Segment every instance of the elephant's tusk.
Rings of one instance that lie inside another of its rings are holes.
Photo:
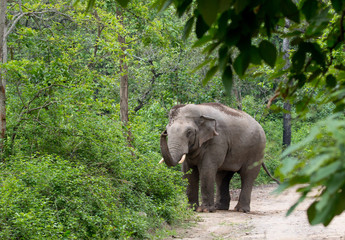
[[[186,157],[186,154],[184,154],[181,159],[178,163],[180,164],[184,162]]]
[[[164,162],[164,158],[162,158],[159,162],[159,164],[163,163]]]

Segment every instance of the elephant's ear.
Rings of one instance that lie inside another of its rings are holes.
[[[199,148],[205,142],[211,139],[215,136],[219,135],[217,131],[216,132],[217,121],[213,118],[206,116],[202,116],[200,117],[199,130]]]

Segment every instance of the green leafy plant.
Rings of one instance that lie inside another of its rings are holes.
[[[286,178],[285,182],[279,187],[278,191],[280,192],[292,186],[299,186],[297,191],[302,194],[295,204],[288,210],[289,215],[306,197],[313,196],[315,199],[308,209],[308,221],[313,225],[321,223],[327,226],[335,216],[341,214],[345,209],[344,201],[345,195],[345,122],[343,116],[339,114],[335,114],[317,123],[311,130],[309,135],[304,139],[298,143],[291,146],[285,150],[282,156],[283,160],[282,165],[279,169],[280,174]],[[293,157],[298,153],[297,157]]]

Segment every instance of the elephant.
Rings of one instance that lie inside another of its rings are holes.
[[[217,210],[229,210],[230,200],[229,185],[231,179],[235,173],[239,173],[241,180],[241,190],[238,202],[234,209],[246,213],[250,211],[250,205],[252,188],[262,165],[269,176],[279,183],[268,171],[262,160],[263,159],[266,142],[265,132],[259,123],[253,118],[243,111],[233,109],[219,103],[204,103],[202,104],[183,104],[174,106],[170,111],[169,116],[169,122],[160,138],[160,145],[163,158],[160,162],[165,162],[167,166],[175,166],[179,163],[182,163],[182,169],[184,176],[188,181],[187,189],[186,191],[189,205],[195,208],[196,212],[213,212]],[[199,182],[201,186],[201,196],[202,204],[199,206]],[[216,202],[214,198],[214,187],[216,183]]]

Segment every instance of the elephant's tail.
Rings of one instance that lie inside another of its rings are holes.
[[[262,166],[266,173],[278,184],[280,184],[280,181],[272,176],[270,172],[268,170],[265,164],[263,163],[262,162]]]

